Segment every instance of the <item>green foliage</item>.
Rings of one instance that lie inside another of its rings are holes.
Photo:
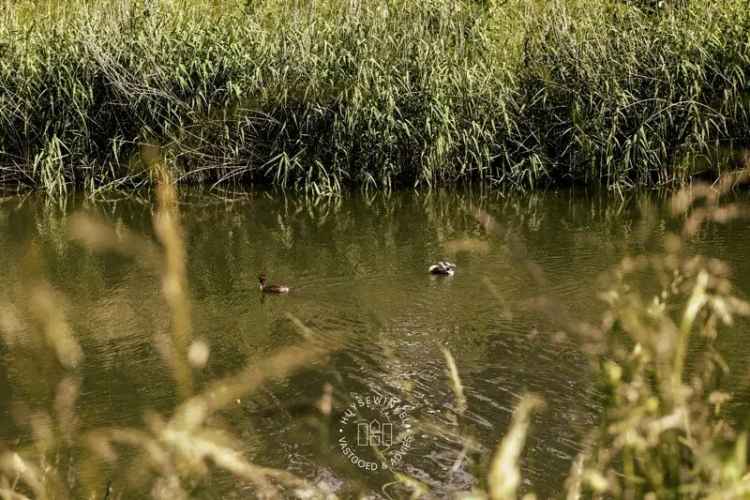
[[[676,162],[689,150],[705,152],[716,149],[720,140],[748,138],[749,108],[741,101],[748,88],[748,12],[731,3],[713,4],[693,2],[689,8],[671,11],[656,19],[637,9],[601,3],[589,8],[589,15],[582,16],[573,12],[560,18],[559,13],[548,12],[538,19],[538,27],[529,38],[525,55],[529,69],[523,86],[529,94],[529,118],[536,121],[538,147],[553,166],[551,177],[598,178],[617,185],[665,183],[693,172],[675,167]]]
[[[164,1],[58,2],[5,0],[0,6],[0,164],[3,180],[35,185],[56,194],[73,187],[140,184],[144,179],[137,155],[139,144],[156,143],[163,147],[180,181],[205,183],[242,182],[270,183],[320,194],[337,192],[346,186],[380,188],[478,180],[525,188],[557,182],[599,182],[615,187],[676,181],[693,171],[681,162],[687,151],[708,153],[729,141],[747,142],[750,132],[750,41],[750,13],[742,0],[670,2],[656,14],[639,2],[559,0],[551,3],[511,1],[346,2],[337,0],[283,2],[278,0],[215,2]]]
[[[610,289],[603,297],[609,308],[600,325],[585,329],[604,396],[604,411],[599,427],[593,431],[569,481],[569,498],[579,498],[582,493],[594,498],[746,498],[750,490],[750,476],[747,465],[747,424],[729,416],[727,409],[738,390],[727,383],[729,368],[716,344],[721,331],[750,314],[750,304],[741,298],[731,282],[731,269],[721,261],[685,252],[686,243],[707,221],[724,222],[734,219],[740,213],[736,205],[720,206],[720,198],[732,187],[733,179],[725,177],[716,189],[703,186],[679,193],[672,201],[674,214],[686,217],[682,235],[670,234],[665,239],[663,253],[628,257],[612,272]],[[645,292],[638,276],[647,276],[659,286],[656,294]]]

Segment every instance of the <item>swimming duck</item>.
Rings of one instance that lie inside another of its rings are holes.
[[[267,284],[267,279],[265,273],[259,274],[259,286],[260,290],[264,293],[281,294],[288,293],[291,289],[287,286],[283,285]]]
[[[451,276],[455,273],[456,265],[450,262],[446,261],[441,261],[436,264],[429,267],[428,271],[432,274],[439,275],[446,275]]]

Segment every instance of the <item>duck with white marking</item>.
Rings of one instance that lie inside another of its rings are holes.
[[[436,264],[430,266],[428,270],[430,274],[436,275],[440,275],[453,276],[455,272],[456,265],[446,260],[447,261],[441,261]]]

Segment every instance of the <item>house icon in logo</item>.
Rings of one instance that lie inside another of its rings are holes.
[[[378,420],[374,419],[368,423],[362,422],[357,425],[357,442],[358,446],[382,446],[389,447],[393,444],[392,427],[392,423],[387,423],[381,424]]]

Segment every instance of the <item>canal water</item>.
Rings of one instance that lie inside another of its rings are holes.
[[[287,470],[344,498],[363,492],[375,498],[400,498],[406,494],[394,471],[423,483],[435,499],[481,486],[490,455],[509,428],[512,411],[522,395],[535,392],[547,406],[534,415],[522,461],[523,488],[543,498],[559,494],[584,435],[596,425],[599,401],[588,358],[572,336],[566,335],[564,317],[596,323],[605,308],[597,296],[607,286],[603,276],[625,256],[659,251],[664,234],[680,226],[669,214],[666,196],[644,193],[616,196],[566,191],[511,196],[473,191],[348,195],[340,199],[311,199],[261,191],[244,193],[182,195],[180,209],[185,238],[193,337],[206,342],[210,353],[205,369],[195,371],[198,388],[304,341],[306,333],[293,323],[296,318],[313,333],[337,338],[339,347],[325,358],[246,397],[220,415],[248,459],[259,465]],[[133,258],[112,252],[94,253],[69,237],[70,215],[82,212],[102,218],[120,234],[127,229],[155,241],[152,225],[154,206],[149,199],[120,195],[94,201],[75,196],[56,204],[38,195],[5,197],[0,202],[0,304],[20,301],[30,261],[63,299],[65,315],[84,352],[81,393],[76,405],[81,432],[99,427],[144,427],[144,416],[152,410],[167,417],[176,403],[175,386],[152,339],[170,327],[158,273]],[[27,438],[23,423],[13,419],[20,400],[31,406],[55,384],[14,368],[15,350],[0,344],[0,448]],[[741,294],[750,287],[747,245],[750,229],[745,222],[709,226],[689,243],[690,250],[723,259],[731,265]],[[744,329],[737,327],[720,342],[732,368],[743,374],[750,349]],[[197,497],[251,497],[247,485],[220,474],[196,491]],[[258,290],[258,274],[293,288],[287,296],[266,296]],[[465,409],[455,392],[444,350],[451,352],[464,389]],[[431,276],[427,267],[445,257],[457,265],[455,276]],[[126,489],[126,480],[112,471],[113,484]]]

